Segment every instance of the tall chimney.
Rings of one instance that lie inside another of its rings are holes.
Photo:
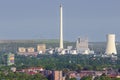
[[[60,46],[59,44],[61,50],[62,48],[63,50],[63,16],[62,9],[62,5],[60,5]]]

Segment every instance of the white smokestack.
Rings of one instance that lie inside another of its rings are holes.
[[[60,45],[59,45],[62,50],[63,48],[63,16],[62,9],[62,5],[60,5]]]

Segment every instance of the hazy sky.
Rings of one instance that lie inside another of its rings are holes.
[[[65,40],[74,41],[79,37],[77,36],[88,36],[90,42],[91,41],[105,41],[106,39],[106,34],[111,33],[115,33],[117,41],[120,41],[120,0],[0,0],[0,39],[47,39],[58,39],[59,37],[59,7],[61,2],[63,6],[63,13],[64,19],[63,17],[64,34],[64,38]]]

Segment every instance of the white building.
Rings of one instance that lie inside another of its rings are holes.
[[[84,54],[93,54],[94,52],[95,51],[90,51],[89,47],[88,46],[88,39],[85,37],[81,38],[83,37],[81,37],[77,39],[76,46],[77,53]]]

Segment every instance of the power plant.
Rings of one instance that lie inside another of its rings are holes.
[[[106,52],[104,52],[108,55],[117,54],[115,42],[115,34],[108,34],[107,37],[107,41]]]

